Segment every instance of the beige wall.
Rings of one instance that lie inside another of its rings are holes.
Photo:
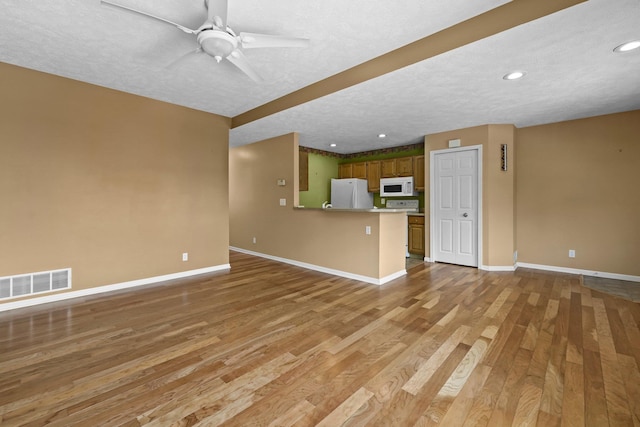
[[[2,200],[0,211],[0,276],[71,267],[73,271],[73,290],[83,289],[219,265],[228,264],[228,134],[230,119],[0,63],[0,196]],[[189,262],[181,262],[181,252],[189,252]]]
[[[516,188],[515,175],[516,166],[514,161],[517,148],[515,141],[515,127],[511,125],[489,125],[487,146],[483,147],[484,155],[483,173],[487,181],[483,187],[484,211],[488,239],[484,243],[484,263],[489,266],[514,266],[514,253],[516,249],[515,208]],[[501,144],[507,144],[507,172],[501,169]]]
[[[623,113],[519,129],[517,133],[517,234],[519,262],[640,276],[640,110]],[[569,248],[577,251],[574,259],[568,257]]]
[[[382,214],[292,209],[297,204],[298,186],[298,134],[289,134],[283,136],[231,149],[230,154],[230,242],[231,246],[259,253],[367,277],[379,279],[404,269],[404,214]],[[277,185],[278,179],[285,179],[287,184],[283,187]],[[287,206],[283,207],[278,204],[281,198],[287,199]],[[364,231],[367,225],[371,227],[372,235],[366,235]],[[257,242],[252,244],[254,236]]]
[[[483,204],[482,219],[482,259],[479,259],[479,265],[494,267],[509,267],[514,265],[513,256],[515,249],[515,221],[514,212],[515,190],[514,159],[515,147],[514,138],[515,128],[511,125],[486,125],[429,135],[425,136],[425,175],[429,183],[430,169],[430,151],[447,149],[449,140],[460,139],[462,147],[482,145],[483,149],[482,170],[483,174],[482,199]],[[428,184],[425,189],[425,201],[426,248],[426,257],[430,257],[429,212],[430,189]],[[500,144],[508,144],[508,170],[503,172],[500,168]]]

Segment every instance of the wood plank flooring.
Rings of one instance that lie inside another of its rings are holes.
[[[581,286],[579,277],[524,269],[513,273],[497,273],[443,264],[421,264],[410,269],[407,276],[380,287],[231,252],[231,270],[143,288],[0,313],[0,425],[5,426],[232,426],[535,426],[640,426],[640,305]]]

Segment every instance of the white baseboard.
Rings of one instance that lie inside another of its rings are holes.
[[[228,249],[235,251],[272,260],[300,267],[333,275],[361,281],[372,284],[381,285],[398,278],[407,274],[405,269],[401,270],[397,272],[382,278],[376,278],[360,275],[307,263],[257,252],[235,247],[231,247]]]
[[[516,265],[510,266],[494,266],[480,265],[478,268],[481,270],[493,272],[511,272],[515,271],[517,267]]]
[[[517,267],[516,265],[510,266],[509,265],[505,266],[493,266],[481,265],[477,267],[480,270],[488,271],[493,272],[511,272],[515,271]],[[424,258],[425,262],[434,262],[431,258],[427,257]]]
[[[198,275],[223,270],[230,269],[230,264],[224,264],[222,265],[209,267],[142,279],[136,280],[75,291],[49,295],[41,297],[5,303],[0,303],[0,312],[42,304],[98,294],[118,290],[142,286],[155,283]]]
[[[605,278],[619,280],[636,282],[640,282],[640,276],[627,275],[623,274],[603,272],[596,271],[554,266],[542,265],[518,262],[517,267],[527,268],[550,271],[557,272],[580,275]]]

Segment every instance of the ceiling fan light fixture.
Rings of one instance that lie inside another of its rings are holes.
[[[506,80],[517,80],[525,76],[526,73],[522,71],[513,71],[503,76],[503,79]]]
[[[99,0],[104,4],[131,12],[172,25],[182,31],[196,36],[199,47],[195,52],[204,52],[215,59],[219,63],[225,58],[254,81],[259,82],[263,81],[262,77],[253,69],[249,61],[242,52],[242,48],[267,48],[304,47],[308,46],[310,40],[302,38],[254,33],[242,33],[238,36],[227,24],[228,0],[203,0],[207,10],[207,17],[203,24],[196,30],[185,27],[177,23],[154,15],[150,13],[114,3],[108,0]]]
[[[624,43],[616,47],[613,51],[617,53],[621,53],[626,52],[640,48],[640,40],[634,40],[636,41],[632,41]]]
[[[225,32],[217,30],[207,30],[198,34],[198,42],[204,51],[211,56],[215,58],[218,62],[222,59],[230,55],[237,47],[237,40],[229,34]]]

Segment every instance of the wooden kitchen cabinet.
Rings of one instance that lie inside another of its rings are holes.
[[[387,159],[380,161],[381,167],[381,177],[385,178],[394,177],[396,176],[396,159]]]
[[[408,215],[408,249],[409,253],[425,256],[425,220],[423,216]]]
[[[424,155],[418,156],[396,158],[363,162],[339,164],[339,178],[351,178],[368,179],[368,192],[380,192],[380,178],[405,177],[414,176],[416,191],[424,191],[425,182],[424,173]]]
[[[424,154],[420,156],[414,156],[414,182],[415,190],[419,192],[425,192],[425,161]]]
[[[352,178],[352,168],[353,170],[352,165],[354,165],[350,163],[348,164],[340,164],[339,167],[339,178],[341,179],[348,178]]]
[[[383,178],[396,177],[403,177],[412,176],[414,171],[413,168],[413,157],[404,157],[402,158],[386,159],[381,161],[381,175]]]
[[[353,163],[352,166],[352,178],[367,179],[367,163],[365,162],[360,162],[358,163]]]
[[[398,177],[405,177],[412,176],[414,171],[413,164],[413,157],[405,157],[403,158],[399,158],[395,159],[396,161],[396,173]]]
[[[299,151],[299,191],[308,191],[309,187],[308,162],[308,152]]]
[[[371,161],[367,163],[367,170],[368,192],[380,192],[381,165],[381,161]]]

